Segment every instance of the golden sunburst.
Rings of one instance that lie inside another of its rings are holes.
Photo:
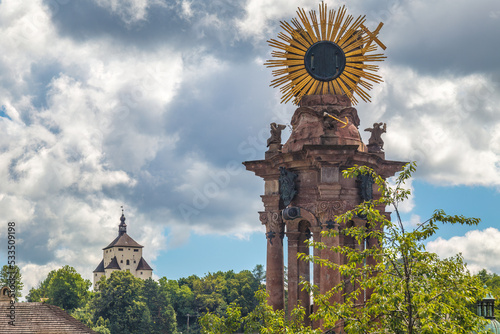
[[[376,30],[372,32],[365,27],[365,16],[360,16],[356,19],[350,15],[346,15],[347,10],[344,5],[337,11],[331,10],[327,11],[327,5],[322,2],[319,6],[319,21],[315,10],[311,10],[308,17],[304,9],[298,8],[297,14],[300,20],[293,18],[290,23],[281,21],[281,28],[285,31],[278,34],[279,40],[273,39],[268,41],[269,45],[276,49],[271,53],[275,59],[266,61],[265,66],[270,67],[278,67],[272,73],[276,77],[271,83],[272,88],[281,86],[282,97],[281,102],[285,103],[293,99],[293,103],[298,104],[304,95],[325,94],[329,93],[334,94],[347,95],[353,103],[357,103],[356,95],[366,102],[370,101],[370,95],[366,92],[372,88],[372,83],[382,83],[382,78],[376,74],[379,66],[367,63],[382,61],[386,57],[380,53],[375,53],[379,47],[385,50],[385,46],[378,40],[377,35],[384,23],[380,23]]]

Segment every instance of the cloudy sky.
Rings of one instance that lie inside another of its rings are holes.
[[[177,278],[221,270],[251,269],[257,264],[265,264],[265,240],[257,212],[262,209],[260,198],[264,183],[240,164],[244,161],[264,158],[270,122],[289,123],[295,106],[279,104],[279,90],[270,88],[271,71],[262,65],[272,52],[266,41],[279,33],[279,21],[294,18],[297,6],[316,10],[319,2],[280,0],[125,0],[36,0],[28,1],[0,0],[0,212],[4,224],[0,236],[6,245],[7,221],[16,221],[17,248],[16,259],[22,268],[26,291],[53,270],[69,263],[88,279],[102,257],[102,249],[115,238],[123,205],[130,235],[145,247],[145,257],[159,277]],[[500,46],[500,3],[496,0],[432,0],[357,1],[346,4],[350,15],[367,15],[367,26],[373,30],[381,20],[385,23],[379,36],[387,46],[387,60],[380,66],[385,82],[372,90],[373,103],[357,105],[363,129],[378,121],[387,122],[386,157],[393,160],[417,160],[419,167],[412,185],[415,195],[406,207],[405,219],[409,225],[429,216],[436,207],[484,219],[478,228],[443,228],[428,248],[444,256],[462,252],[472,270],[483,268],[500,273],[500,234],[497,215],[500,199],[500,67],[497,62]],[[327,0],[330,9],[345,3]],[[0,257],[5,263],[6,247],[1,247]]]

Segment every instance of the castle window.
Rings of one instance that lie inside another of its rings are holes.
[[[130,265],[130,261],[128,260],[126,260],[126,265]]]
[[[97,273],[94,275],[97,276]]]
[[[118,251],[123,251],[123,248],[119,248]]]
[[[136,263],[136,260],[134,260],[134,263]]]
[[[121,260],[120,263],[123,263],[123,260]]]
[[[138,252],[139,250],[138,249],[134,249],[134,252]]]
[[[130,250],[130,248],[127,249]]]
[[[144,272],[139,273],[142,275],[143,273]]]

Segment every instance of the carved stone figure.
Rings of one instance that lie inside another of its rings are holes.
[[[373,187],[374,181],[372,175],[368,174],[359,174],[357,178],[358,182],[361,199],[364,201],[369,201],[373,199]]]
[[[371,136],[369,139],[368,148],[369,152],[380,152],[383,150],[384,142],[381,137],[382,133],[386,133],[386,123],[385,123],[379,122],[381,123],[375,123],[373,124],[373,128],[368,128],[363,131],[366,131],[371,132]]]
[[[273,122],[273,123],[270,124],[271,128],[270,133],[271,133],[271,137],[267,140],[267,147],[268,147],[272,144],[276,144],[281,145],[281,133],[286,127],[285,125],[279,124]]]
[[[280,196],[283,201],[284,206],[287,207],[290,203],[297,193],[295,181],[298,175],[290,171],[283,167],[279,167],[280,173],[279,182],[279,186]]]

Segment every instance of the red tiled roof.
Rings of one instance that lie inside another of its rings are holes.
[[[6,316],[10,311],[9,307],[11,303],[3,302],[0,305],[0,333],[17,334],[61,334],[65,333],[78,334],[96,334],[98,333],[90,329],[82,323],[69,315],[63,310],[56,306],[42,303],[29,302],[15,303],[15,326],[9,325],[10,318]]]
[[[139,262],[136,270],[153,270],[149,265],[144,259],[142,256]]]
[[[103,248],[103,250],[113,247],[121,246],[126,247],[130,247],[143,248],[143,246],[139,244],[129,236],[128,235],[127,233],[123,233],[115,238],[107,247]]]

